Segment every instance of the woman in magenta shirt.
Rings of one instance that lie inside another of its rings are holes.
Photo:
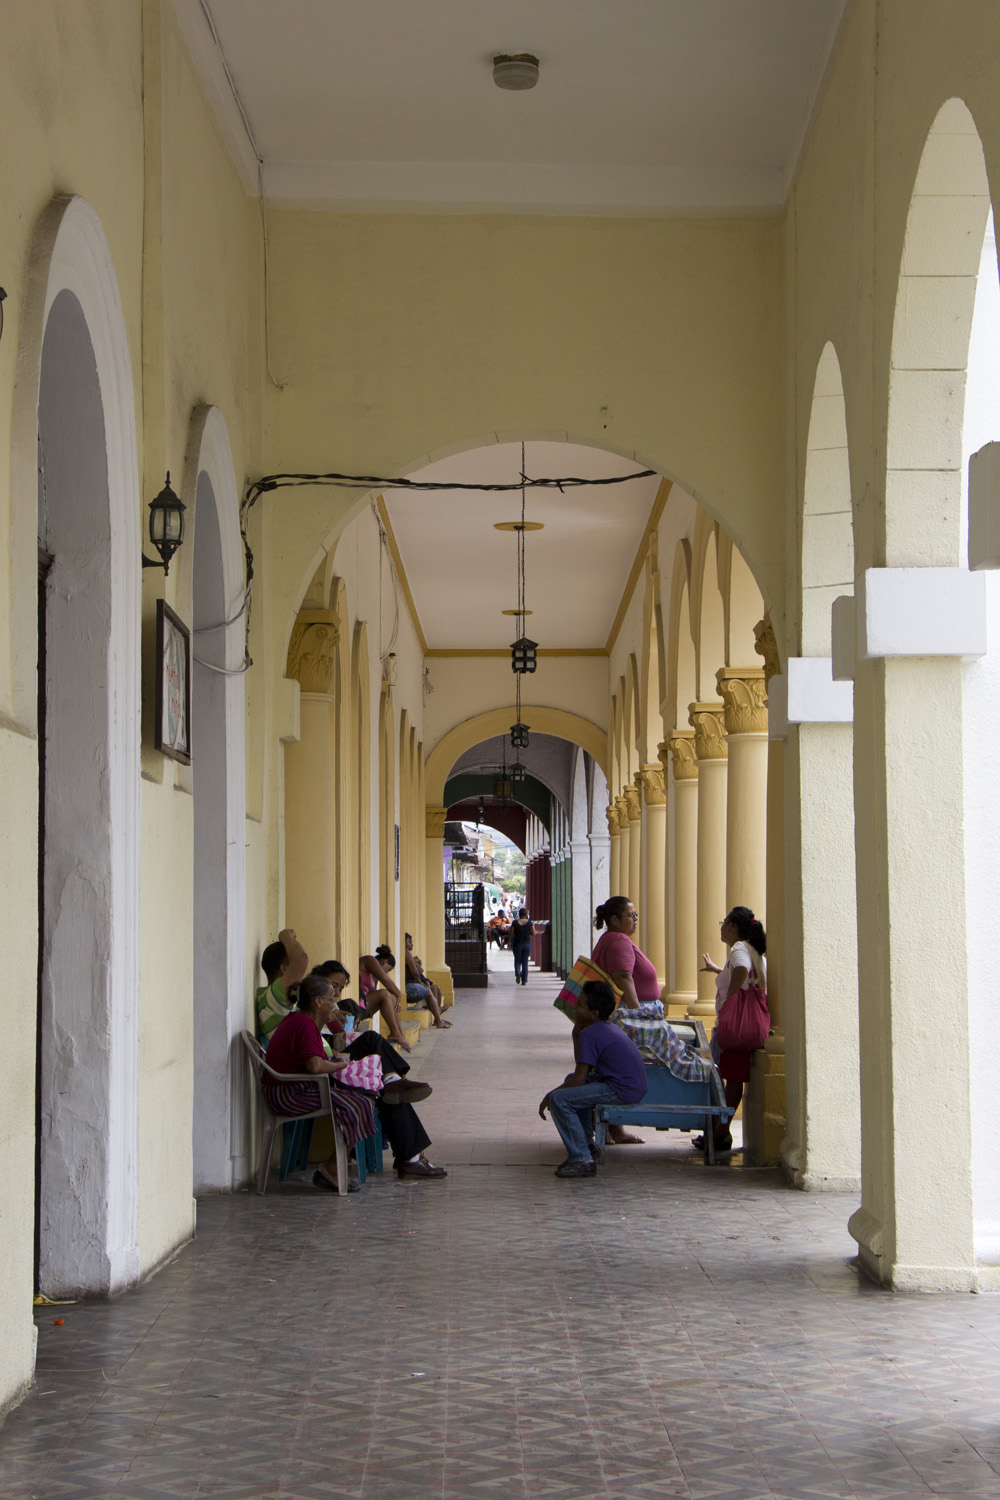
[[[605,928],[592,953],[593,962],[607,973],[621,993],[620,1004],[642,1019],[663,1019],[664,1013],[655,966],[635,943],[632,935],[637,927],[638,915],[629,897],[616,895],[597,908],[595,915],[595,928]],[[644,1144],[642,1138],[628,1132],[622,1125],[609,1125],[607,1134],[608,1144]]]
[[[610,976],[621,993],[621,1004],[645,1019],[662,1019],[664,1014],[659,983],[654,965],[634,942],[633,936],[638,920],[638,915],[630,899],[624,896],[614,896],[596,909],[595,928],[607,928],[598,941],[592,953],[593,961]]]

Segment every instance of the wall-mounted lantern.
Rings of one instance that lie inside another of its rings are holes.
[[[160,561],[148,558],[143,552],[142,567],[162,567],[166,577],[172,557],[183,541],[185,506],[171,487],[169,470],[167,472],[165,485],[149,506],[149,540],[160,555]]]

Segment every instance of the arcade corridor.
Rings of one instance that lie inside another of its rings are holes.
[[[398,1184],[390,1175],[343,1201],[300,1187],[202,1199],[197,1241],[138,1293],[41,1314],[37,1387],[8,1421],[0,1445],[0,1491],[6,1500],[195,1500],[320,1500],[466,1500],[497,1495],[505,1500],[793,1500],[1000,1495],[995,1393],[1000,1372],[1000,1304],[995,1296],[892,1296],[857,1278],[846,1224],[853,1197],[792,1192],[776,1172],[704,1167],[680,1135],[613,1152],[595,1182],[557,1183],[551,1173],[561,1154],[554,1130],[536,1117],[537,1100],[567,1067],[568,1027],[550,1005],[556,982],[533,971],[526,992],[497,972],[488,990],[460,993],[450,1033],[424,1032],[413,1062],[436,1090],[422,1110],[447,1181]]]

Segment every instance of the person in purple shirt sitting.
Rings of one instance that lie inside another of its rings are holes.
[[[636,1044],[609,1020],[617,1004],[612,988],[599,980],[584,984],[576,1009],[575,1071],[565,1078],[562,1086],[549,1092],[539,1105],[539,1114],[544,1120],[547,1108],[568,1152],[567,1158],[554,1172],[560,1178],[595,1177],[598,1152],[594,1137],[594,1109],[601,1104],[638,1103],[648,1092],[645,1065]]]

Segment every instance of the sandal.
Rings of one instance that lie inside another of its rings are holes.
[[[339,1195],[340,1191],[339,1185],[328,1178],[320,1169],[316,1169],[313,1178],[314,1186]],[[349,1178],[347,1192],[352,1193],[360,1191],[360,1183]]]

